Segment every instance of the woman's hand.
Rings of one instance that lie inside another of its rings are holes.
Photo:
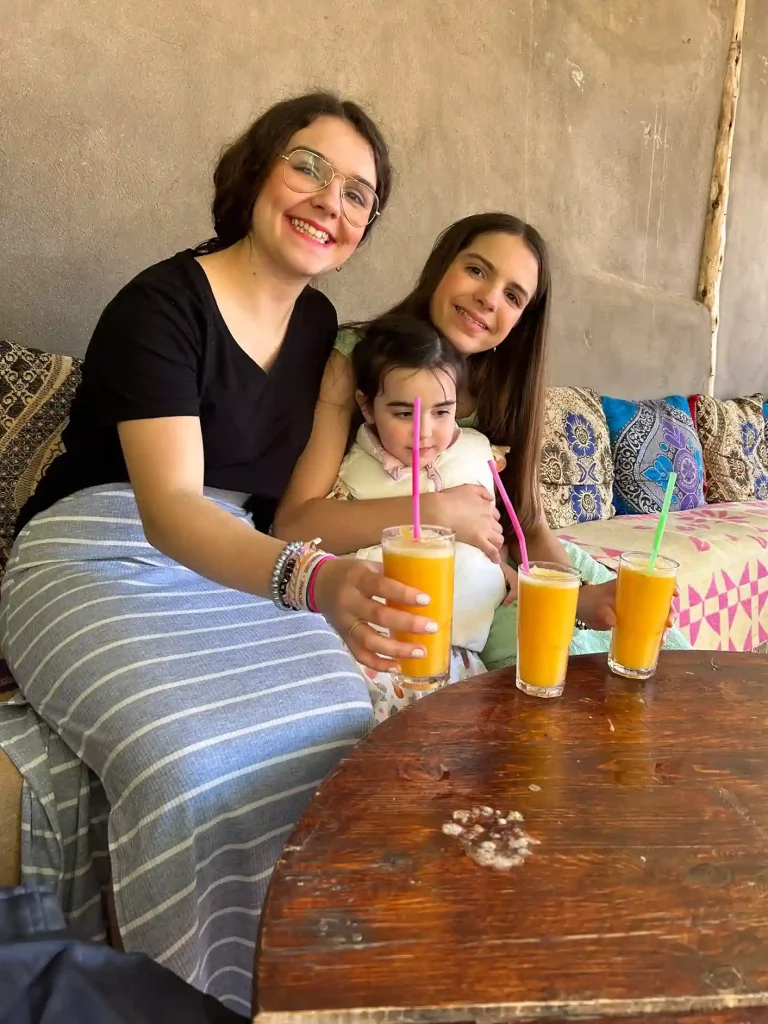
[[[603,631],[612,629],[616,624],[615,605],[616,581],[612,580],[602,584],[585,585],[580,590],[577,608],[577,616],[589,629]]]
[[[399,671],[398,659],[423,657],[426,651],[420,645],[398,641],[379,633],[370,623],[388,630],[416,634],[437,632],[437,624],[425,617],[411,614],[375,601],[375,597],[394,603],[413,607],[423,605],[428,613],[429,597],[418,591],[383,576],[383,567],[377,563],[347,557],[325,562],[318,571],[314,591],[317,607],[344,640],[356,660],[375,671]]]
[[[471,545],[481,550],[495,563],[501,563],[500,553],[504,540],[499,514],[493,496],[482,485],[466,484],[422,497],[422,519],[426,522],[434,521],[436,525],[444,526],[455,531],[457,540]]]
[[[616,624],[615,604],[616,588],[616,579],[600,584],[583,586],[580,591],[577,609],[577,617],[590,629],[604,631],[612,629]],[[673,605],[666,623],[668,629],[673,627],[676,619],[676,613]],[[675,598],[679,597],[679,593],[676,587],[674,594]]]

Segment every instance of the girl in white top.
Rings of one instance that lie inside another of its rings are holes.
[[[427,493],[468,484],[482,485],[493,496],[493,480],[488,461],[494,459],[503,466],[503,449],[494,449],[484,435],[473,429],[456,426],[457,388],[465,372],[464,359],[429,323],[407,314],[390,314],[373,322],[353,350],[352,359],[356,383],[356,397],[363,421],[343,462],[330,497],[349,500],[407,496],[411,493],[414,398],[421,397],[422,409],[419,428],[420,462],[420,492]],[[452,640],[453,650],[451,681],[485,670],[478,655],[485,646],[495,610],[504,601],[516,577],[504,558],[498,565],[476,547],[457,542]],[[418,696],[400,690],[386,673],[368,672],[375,715],[379,721]],[[382,561],[380,546],[357,550],[357,558]]]

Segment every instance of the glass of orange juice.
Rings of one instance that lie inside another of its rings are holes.
[[[439,625],[436,633],[428,634],[395,633],[397,639],[425,649],[426,658],[400,659],[402,672],[393,678],[402,687],[413,690],[432,690],[444,685],[449,679],[454,585],[455,535],[450,529],[422,524],[420,539],[415,539],[412,526],[391,527],[385,530],[382,536],[383,568],[386,576],[418,590],[430,597],[430,604],[425,607],[396,606],[417,616],[427,615]]]
[[[548,698],[560,696],[564,689],[570,645],[574,632],[578,599],[581,582],[578,570],[574,566],[558,563],[539,562],[531,563],[527,572],[522,566],[518,566],[518,601],[516,682],[519,689],[530,695]]]
[[[633,679],[648,679],[655,673],[660,649],[674,594],[679,564],[670,558],[657,556],[653,569],[649,569],[649,553],[627,552],[620,557],[615,608],[617,624],[613,629],[608,663],[611,671],[618,675]]]

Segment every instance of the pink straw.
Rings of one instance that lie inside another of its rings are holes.
[[[414,398],[413,415],[412,467],[412,515],[414,539],[421,540],[420,499],[420,435],[421,401],[420,397]]]
[[[522,565],[525,572],[529,572],[529,564],[526,545],[524,535],[517,516],[501,479],[494,461],[489,459],[489,465],[497,488],[510,519],[518,540],[521,556]]]

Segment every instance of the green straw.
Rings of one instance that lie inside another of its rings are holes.
[[[659,519],[655,533],[652,547],[649,559],[649,571],[653,570],[659,553],[672,501],[677,474],[673,471],[669,476],[667,486]]]

